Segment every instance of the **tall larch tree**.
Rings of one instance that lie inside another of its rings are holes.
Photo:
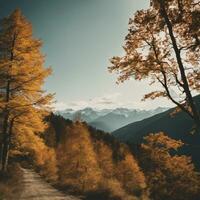
[[[10,156],[12,157],[21,156],[26,159],[26,161],[34,167],[39,173],[45,177],[45,179],[52,181],[56,181],[57,177],[57,162],[55,149],[46,145],[41,135],[36,134],[33,130],[28,127],[22,125],[20,126],[15,126],[13,131],[18,134],[14,134],[12,140],[12,148],[10,152]]]
[[[42,88],[45,79],[51,72],[50,68],[44,68],[44,57],[41,52],[42,41],[38,40],[33,37],[32,28],[31,24],[25,19],[20,10],[17,9],[10,15],[0,21],[0,107],[2,127],[1,132],[1,168],[5,171],[7,167],[9,152],[9,148],[12,137],[13,134],[17,134],[16,130],[21,123],[23,129],[31,129],[33,132],[38,133],[43,131],[45,127],[45,123],[43,121],[44,116],[47,114],[50,108],[50,103],[52,99],[52,95],[45,93]]]
[[[98,163],[100,168],[102,172],[102,176],[107,179],[115,177],[114,176],[114,168],[113,157],[113,153],[111,147],[108,146],[110,145],[105,144],[105,142],[101,140],[96,140],[94,144],[94,148],[98,158]]]
[[[118,81],[122,82],[131,78],[138,80],[146,79],[151,80],[151,84],[157,83],[161,85],[161,90],[157,90],[145,95],[144,99],[154,99],[158,97],[166,97],[172,101],[177,106],[178,110],[181,110],[185,112],[194,120],[197,127],[200,127],[200,117],[199,112],[192,97],[192,91],[199,92],[200,88],[200,22],[200,5],[199,0],[151,0],[151,5],[149,9],[138,11],[133,18],[130,19],[129,26],[129,32],[126,38],[126,42],[124,47],[125,55],[121,57],[113,57],[111,60],[112,65],[109,70],[119,72],[119,77]],[[174,95],[174,90],[177,95]]]
[[[61,185],[70,187],[80,192],[84,192],[93,191],[97,188],[101,178],[101,172],[97,161],[97,157],[94,151],[92,141],[90,137],[90,134],[86,125],[80,122],[75,122],[71,127],[67,127],[66,133],[67,133],[65,138],[63,138],[63,142],[59,146],[57,150],[58,165],[59,171],[58,170],[59,180]]]
[[[138,165],[137,161],[136,161],[131,153],[125,149],[123,153],[124,154],[122,158],[116,163],[116,170],[115,168],[116,177],[121,183],[124,188],[128,193],[141,198],[142,200],[145,195],[146,197],[146,181],[143,173]]]

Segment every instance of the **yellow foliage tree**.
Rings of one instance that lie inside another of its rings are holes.
[[[40,50],[42,44],[41,41],[33,38],[32,29],[31,25],[25,18],[19,10],[15,10],[12,14],[0,21],[0,108],[2,125],[1,136],[1,141],[0,161],[2,170],[6,170],[7,166],[11,139],[13,134],[17,134],[16,130],[21,123],[23,125],[19,126],[25,130],[30,129],[33,133],[38,133],[44,131],[45,125],[43,119],[49,110],[49,106],[53,95],[46,94],[42,89],[42,86],[46,77],[51,73],[51,69],[44,69],[44,57]],[[24,137],[26,137],[25,133]]]
[[[116,168],[116,178],[120,181],[122,185],[129,194],[133,194],[135,196],[142,197],[145,192],[146,188],[146,181],[143,173],[140,169],[136,160],[135,160],[130,152],[126,152],[124,156],[124,158],[119,161],[118,162]]]
[[[25,157],[26,157],[26,161],[28,161],[28,163],[33,165],[33,167],[37,169],[39,173],[49,180],[54,181],[57,179],[57,162],[55,149],[51,148],[46,145],[41,137],[33,132],[28,128],[22,128],[18,126],[17,125],[18,130],[16,130],[17,132],[18,133],[13,136],[14,147],[11,152],[11,156],[13,154],[21,155]]]
[[[80,122],[75,122],[72,126],[67,128],[66,133],[67,131],[66,137],[63,142],[63,143],[58,146],[57,153],[59,170],[59,174],[60,184],[71,187],[76,190],[80,192],[85,192],[92,191],[96,189],[99,183],[101,177],[101,173],[98,164],[96,155],[94,151],[92,141],[91,141],[89,132],[86,126]]]
[[[111,148],[101,140],[97,140],[94,144],[94,148],[96,153],[97,153],[98,161],[99,166],[102,172],[102,176],[105,178],[113,178],[114,176],[114,169],[113,156],[113,152]]]
[[[178,200],[199,199],[199,194],[200,190],[199,179],[197,172],[196,172],[192,163],[190,157],[184,156],[171,155],[170,152],[175,151],[184,144],[180,141],[178,141],[170,138],[163,133],[158,133],[156,134],[151,134],[145,137],[145,142],[142,146],[142,153],[139,157],[147,179],[148,186],[150,190],[151,197],[156,200],[167,200],[169,199],[174,200]]]

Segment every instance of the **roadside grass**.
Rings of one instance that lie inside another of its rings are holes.
[[[17,164],[11,164],[8,169],[8,172],[4,173],[0,172],[0,200],[15,200],[19,199],[21,189],[22,185],[19,183],[21,183],[22,173],[19,165]]]

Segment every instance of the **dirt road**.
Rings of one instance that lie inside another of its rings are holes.
[[[42,179],[38,174],[31,170],[26,169],[22,169],[23,173],[23,185],[24,185],[22,193],[19,200],[80,200],[80,199],[70,196],[65,195],[54,188],[49,184]]]

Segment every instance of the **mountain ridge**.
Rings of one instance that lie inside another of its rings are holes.
[[[119,129],[112,132],[113,137],[114,136],[122,142],[128,143],[133,146],[139,144],[143,143],[143,138],[151,133],[155,133],[162,132],[166,133],[168,136],[174,139],[181,140],[186,144],[182,150],[186,155],[192,156],[195,163],[200,168],[200,156],[197,154],[200,149],[200,134],[192,134],[193,126],[194,128],[194,123],[192,119],[185,113],[181,111],[172,116],[172,112],[173,114],[175,107],[164,112],[145,119],[137,122],[131,123]],[[195,102],[200,111],[200,95],[195,97],[194,98]]]
[[[92,108],[88,107],[80,110],[76,110],[68,109],[65,111],[60,112],[60,111],[56,113],[62,116],[66,119],[74,120],[78,119],[86,122],[95,128],[108,132],[111,132],[132,122],[138,121],[142,119],[144,119],[153,115],[161,112],[167,109],[168,108],[159,107],[155,109],[149,110],[142,110],[136,109],[122,108],[108,109],[96,110]]]

